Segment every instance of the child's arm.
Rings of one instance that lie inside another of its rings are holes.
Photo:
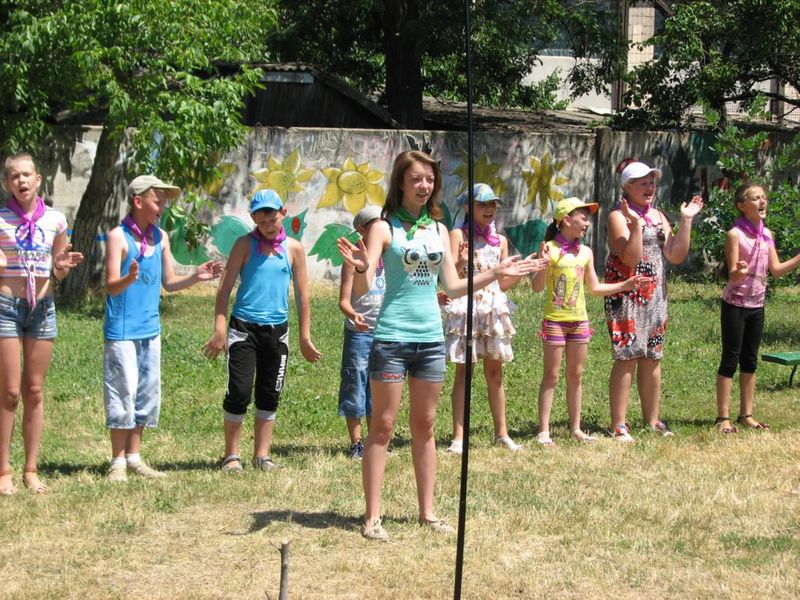
[[[353,287],[357,295],[364,295],[369,289],[382,253],[391,243],[392,236],[389,224],[383,220],[378,220],[369,226],[367,234],[367,242],[365,246],[363,238],[355,245],[342,236],[337,242],[337,246],[345,261],[354,267],[354,282]]]
[[[176,275],[174,268],[174,261],[168,236],[164,230],[160,230],[162,246],[162,285],[167,292],[175,292],[189,287],[201,281],[210,281],[220,276],[223,270],[222,264],[216,261],[208,261],[198,266],[192,274],[180,276]]]
[[[536,273],[532,281],[532,288],[536,293],[543,291],[546,286],[548,268],[544,268]],[[550,244],[547,242],[542,242],[539,254],[541,259],[545,261],[545,265],[549,265],[550,259]]]
[[[248,257],[249,241],[247,236],[242,236],[235,242],[227,261],[217,292],[215,302],[214,332],[203,346],[204,354],[209,358],[215,358],[222,352],[226,350],[227,340],[226,332],[227,328],[226,320],[230,296],[240,272]]]
[[[4,271],[7,266],[7,258],[5,254],[1,249],[0,252],[0,274]]]
[[[60,281],[64,279],[69,273],[70,269],[75,267],[82,263],[84,259],[83,253],[77,252],[71,252],[72,245],[67,242],[66,230],[54,238],[52,249],[53,257],[53,275]],[[5,261],[5,256],[1,251],[3,261]],[[3,262],[3,267],[5,266],[5,262]]]
[[[513,277],[502,277],[499,281],[499,286],[502,291],[505,291],[513,287],[521,278],[521,276],[515,276]],[[501,246],[501,261],[509,257],[508,239],[503,235],[499,235]]]
[[[108,294],[114,296],[121,293],[138,278],[138,274],[139,266],[136,260],[131,261],[128,273],[124,276],[120,275],[122,261],[127,257],[128,248],[121,227],[116,227],[108,233],[106,243],[106,286]]]
[[[771,275],[776,278],[788,273],[797,268],[800,263],[800,253],[789,259],[787,261],[781,262],[776,250],[774,242],[772,243],[769,249],[769,270]],[[771,231],[766,230],[768,234],[772,237]]]
[[[738,233],[734,228],[727,232],[726,239],[725,256],[728,272],[728,277],[730,281],[737,282],[742,280],[748,273],[748,267],[747,262],[739,260],[739,244]]]
[[[490,270],[475,274],[473,280],[473,290],[480,290],[498,278],[512,276],[519,276],[534,272],[546,267],[546,264],[530,255],[524,259],[518,256],[508,258],[500,262],[497,266]],[[449,243],[443,243],[444,257],[440,268],[439,277],[448,296],[454,298],[465,295],[467,291],[467,280],[460,277],[456,271]],[[444,226],[438,223],[440,236]]]
[[[584,284],[593,296],[606,296],[611,295],[625,291],[630,291],[646,283],[649,278],[642,275],[635,275],[624,281],[616,283],[600,283],[594,267],[594,263],[593,252],[587,247],[589,254],[589,260],[584,272]]]
[[[619,204],[620,210],[614,210],[609,214],[607,224],[607,239],[608,245],[612,252],[621,259],[624,264],[631,268],[637,267],[642,257],[642,236],[641,223],[639,217],[629,209],[628,202],[624,198]]]
[[[339,301],[339,306],[340,310],[348,319],[352,320],[356,327],[360,331],[367,331],[369,328],[365,321],[363,316],[355,311],[352,306],[351,299],[354,275],[354,269],[352,265],[346,263],[342,265],[341,274]]]
[[[683,262],[688,255],[690,244],[690,237],[693,218],[699,213],[703,206],[703,201],[700,195],[695,195],[688,204],[684,202],[681,206],[681,217],[679,227],[677,234],[673,234],[668,221],[661,211],[658,211],[668,237],[662,250],[668,261],[674,264],[679,264]]]
[[[298,320],[300,349],[303,356],[308,362],[315,362],[321,358],[321,354],[316,348],[311,340],[310,323],[311,316],[305,253],[303,246],[299,241],[289,238],[288,243],[292,268],[292,276],[294,287],[295,301]]]
[[[467,267],[469,257],[468,240],[464,237],[462,229],[454,229],[450,231],[449,235],[451,251],[454,255],[454,263],[456,271],[460,277]]]

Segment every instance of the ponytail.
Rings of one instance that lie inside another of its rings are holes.
[[[559,226],[555,218],[548,226],[545,232],[544,238],[544,242],[548,242],[555,239],[556,235],[559,231]]]

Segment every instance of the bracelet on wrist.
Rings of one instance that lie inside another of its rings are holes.
[[[369,266],[368,264],[364,269],[365,270],[360,270],[356,267],[354,267],[355,272],[360,274],[364,274],[367,270]]]

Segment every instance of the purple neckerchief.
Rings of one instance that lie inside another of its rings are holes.
[[[473,225],[473,230],[476,236],[482,237],[488,245],[495,247],[500,246],[500,238],[497,236],[495,227],[493,222],[482,228],[479,224],[475,223]],[[466,221],[462,227],[465,235],[468,235],[468,226]]]
[[[7,202],[7,207],[18,216],[22,223],[16,234],[17,243],[28,240],[28,247],[31,247],[34,241],[36,228],[36,222],[45,214],[46,206],[43,199],[39,196],[36,197],[34,210],[29,217],[14,196],[12,195]],[[26,296],[30,310],[33,311],[36,305],[36,283],[33,268],[28,266],[23,258],[22,262],[26,269],[27,273]]]
[[[647,214],[651,210],[651,205],[646,205],[644,209],[642,209],[637,206],[632,202],[628,200],[628,207],[647,223],[647,224],[652,226],[654,225],[653,221],[649,218]]]
[[[281,228],[276,237],[270,240],[266,238],[257,227],[249,234],[258,241],[258,246],[261,253],[267,254],[267,249],[270,248],[277,254],[281,254],[281,244],[287,237],[284,226]]]
[[[734,222],[734,226],[742,231],[755,237],[755,247],[757,248],[762,239],[767,247],[768,247],[774,243],[772,239],[764,232],[765,229],[763,220],[760,220],[758,226],[755,225],[743,216],[741,216]]]
[[[122,222],[134,235],[139,237],[141,241],[140,242],[139,253],[136,259],[138,261],[144,256],[147,245],[147,240],[153,233],[154,227],[152,224],[148,226],[145,232],[143,234],[131,215],[127,215]]]
[[[580,251],[580,238],[575,238],[574,240],[570,241],[559,232],[555,235],[554,241],[559,245],[561,252],[561,256],[568,253],[572,253],[577,256]]]

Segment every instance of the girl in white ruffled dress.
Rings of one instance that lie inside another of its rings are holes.
[[[482,359],[487,386],[489,403],[494,423],[495,442],[513,452],[523,447],[515,442],[508,436],[505,407],[506,400],[503,382],[503,363],[513,361],[511,340],[516,331],[510,318],[516,308],[504,292],[514,285],[520,278],[503,278],[473,293],[473,363]],[[446,308],[446,356],[449,361],[456,364],[455,380],[452,393],[453,433],[448,452],[461,455],[463,448],[464,397],[465,375],[467,296],[450,301]],[[490,186],[480,183],[474,185],[474,271],[479,273],[493,268],[509,254],[507,237],[497,233],[494,223],[496,211],[501,202]],[[451,248],[456,261],[456,269],[461,277],[465,278],[468,258],[468,231],[466,223],[463,228],[454,228],[450,233]],[[467,191],[455,201],[467,210]]]

